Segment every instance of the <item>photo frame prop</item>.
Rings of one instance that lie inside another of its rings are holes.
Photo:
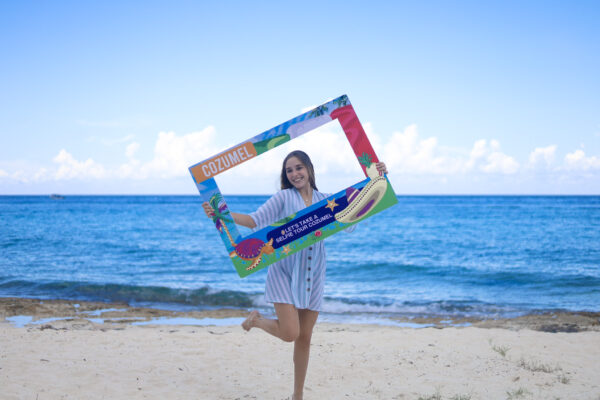
[[[347,96],[343,95],[309,111],[192,166],[189,170],[202,198],[210,204],[214,212],[213,221],[240,277],[244,277],[353,225],[397,203],[397,198],[387,177],[379,173],[375,166],[378,159]],[[365,179],[323,200],[252,233],[245,237],[241,236],[223,196],[216,183],[215,176],[334,120],[338,120],[365,174]]]

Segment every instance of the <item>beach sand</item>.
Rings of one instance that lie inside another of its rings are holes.
[[[181,313],[129,307],[123,304],[114,304],[18,299],[0,299],[0,399],[284,399],[291,394],[293,381],[292,346],[255,329],[247,333],[238,326],[131,325],[135,321],[159,317],[224,318],[241,317],[246,314],[238,310],[218,310],[209,312]],[[386,326],[318,323],[314,331],[304,399],[553,399],[600,399],[600,330],[598,313],[562,313],[540,315],[500,321],[472,321],[469,327],[434,327],[416,329]],[[45,318],[65,318],[17,327],[6,319],[21,315],[33,316],[33,322]],[[94,311],[102,318],[111,320],[99,324],[89,320]],[[96,310],[113,309],[103,314]]]

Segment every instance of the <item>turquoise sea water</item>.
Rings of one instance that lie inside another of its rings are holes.
[[[327,240],[328,266],[324,315],[362,318],[370,316],[466,316],[501,317],[555,309],[600,311],[600,196],[399,196],[399,204],[361,223],[353,233],[341,233]],[[236,274],[223,245],[212,224],[203,214],[200,196],[68,196],[63,200],[53,200],[45,196],[0,196],[0,296],[9,296],[104,301],[117,301],[182,310],[222,307],[244,308],[269,306],[263,299],[266,269],[241,280]],[[266,196],[224,196],[232,211],[251,212],[266,200]]]

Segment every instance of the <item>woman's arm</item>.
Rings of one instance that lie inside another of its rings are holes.
[[[247,214],[242,214],[234,212],[230,212],[236,224],[244,226],[253,229],[257,226],[255,222],[251,216]]]
[[[233,212],[229,212],[233,218],[235,223],[239,225],[245,226],[252,229],[256,227],[256,223],[250,215],[237,213]],[[207,201],[202,204],[203,208],[207,217],[212,218],[214,215],[212,208]]]

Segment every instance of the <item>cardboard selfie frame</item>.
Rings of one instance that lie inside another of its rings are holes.
[[[244,277],[332,235],[397,203],[397,198],[386,175],[380,175],[375,166],[378,159],[347,96],[343,95],[220,153],[190,167],[189,170],[203,199],[210,204],[214,212],[213,221],[240,277]],[[365,179],[323,200],[271,224],[244,237],[240,234],[214,178],[218,174],[317,128],[333,120],[338,120],[365,174]]]

